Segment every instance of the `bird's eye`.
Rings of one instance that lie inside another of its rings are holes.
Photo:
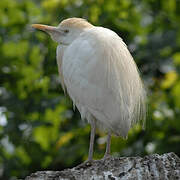
[[[67,29],[63,31],[66,33],[68,33],[70,31]]]

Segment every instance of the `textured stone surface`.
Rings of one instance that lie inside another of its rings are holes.
[[[66,169],[62,171],[41,171],[34,173],[24,179],[27,180],[137,180],[168,180],[166,179],[175,180],[180,180],[180,158],[173,153],[168,153],[161,155],[155,154],[147,156],[143,158],[139,157],[112,157],[105,160],[99,160],[93,161],[92,165],[82,166],[78,167],[78,166],[71,169]]]

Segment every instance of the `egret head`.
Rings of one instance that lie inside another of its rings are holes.
[[[32,27],[33,27],[40,30],[44,31],[50,35],[53,41],[54,41],[60,44],[67,45],[71,44],[84,30],[88,28],[92,28],[94,26],[88,22],[84,19],[80,18],[70,18],[62,21],[57,27],[45,25],[39,24],[33,24]]]

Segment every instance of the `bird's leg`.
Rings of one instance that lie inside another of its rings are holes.
[[[110,156],[110,152],[111,140],[111,132],[108,132],[106,145],[106,149],[103,159],[104,159]]]
[[[92,161],[93,159],[93,155],[94,143],[95,135],[96,127],[96,123],[94,118],[92,118],[91,123],[91,127],[90,142],[89,151],[88,160],[86,161]]]
[[[92,119],[91,122],[91,127],[90,142],[89,150],[88,159],[86,161],[76,167],[76,169],[84,168],[88,166],[91,166],[92,165],[93,157],[94,142],[95,137],[96,125],[95,119]]]

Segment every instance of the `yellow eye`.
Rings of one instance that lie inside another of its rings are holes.
[[[70,31],[67,29],[63,31],[66,33],[68,33]]]

